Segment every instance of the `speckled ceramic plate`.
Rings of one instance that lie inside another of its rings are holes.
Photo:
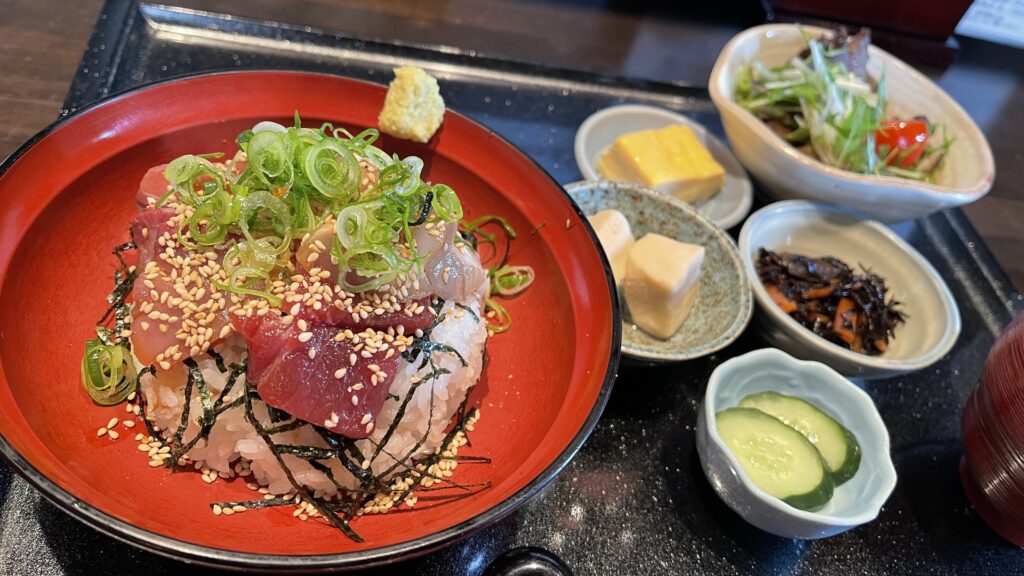
[[[656,193],[636,184],[599,181],[582,181],[566,185],[567,191],[588,216],[606,208],[621,211],[630,223],[634,236],[638,238],[653,232],[684,242],[703,245],[707,251],[701,272],[699,296],[684,323],[670,339],[662,340],[649,335],[634,325],[624,300],[620,295],[623,325],[622,336],[622,351],[626,356],[653,362],[668,362],[688,360],[706,355],[721,349],[734,341],[748,325],[753,309],[751,288],[736,244],[728,234],[683,202]]]

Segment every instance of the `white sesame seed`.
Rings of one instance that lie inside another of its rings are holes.
[[[372,416],[370,413],[366,413],[361,420],[361,424],[365,425],[366,424],[371,420],[372,420]]]
[[[97,437],[101,437],[107,433],[107,429],[105,427],[101,427],[97,430],[96,435]]]
[[[303,332],[299,334],[298,339],[300,342],[305,343],[309,341],[312,337],[314,335],[310,332]]]
[[[351,403],[352,401],[353,406],[358,406],[359,402],[359,400],[357,396],[353,394],[351,398]]]
[[[334,374],[335,378],[339,379],[343,378],[346,372],[346,368],[341,368],[337,370],[336,370]]]
[[[310,360],[311,360],[315,359],[317,352],[318,351],[314,348],[309,348],[307,354]]]
[[[214,504],[212,510],[214,515],[221,515],[223,510],[221,506]]]
[[[130,420],[126,420],[122,422],[122,423],[125,428],[134,428],[135,424],[135,422]]]
[[[368,423],[367,423],[365,427],[365,431],[367,434],[371,433],[374,427],[374,423],[372,421]]]

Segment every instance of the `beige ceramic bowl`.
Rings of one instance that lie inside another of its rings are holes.
[[[938,272],[918,251],[883,224],[863,218],[848,209],[804,201],[783,201],[761,208],[747,219],[740,233],[739,250],[752,284],[761,335],[773,345],[801,359],[821,361],[843,374],[867,379],[889,377],[922,369],[942,359],[953,347],[961,330],[961,320],[955,299]],[[778,252],[787,252],[814,257],[834,256],[861,272],[864,266],[884,278],[891,297],[901,302],[901,309],[906,315],[906,322],[898,326],[886,352],[875,357],[857,353],[821,338],[784,312],[771,298],[758,278],[755,264],[758,251],[762,247]]]
[[[806,46],[797,25],[773,24],[751,28],[735,36],[720,53],[709,79],[710,95],[721,116],[731,146],[743,165],[778,199],[812,199],[857,209],[879,220],[891,222],[922,217],[932,212],[973,202],[986,194],[993,184],[995,169],[992,153],[983,134],[963,109],[939,87],[913,68],[873,45],[869,49],[868,73],[877,79],[884,73],[888,87],[890,116],[909,117],[924,114],[932,121],[944,126],[948,135],[957,138],[933,184],[895,177],[864,175],[831,167],[797,150],[772,131],[765,123],[733,101],[736,73],[743,66],[757,60],[769,66],[782,65]],[[824,34],[826,29],[804,26],[804,30],[813,36]]]

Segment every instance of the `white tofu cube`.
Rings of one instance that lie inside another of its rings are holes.
[[[611,264],[617,288],[621,286],[625,273],[628,254],[635,241],[629,222],[622,213],[616,210],[607,209],[588,217],[590,221]]]
[[[624,281],[624,294],[633,322],[641,329],[658,338],[667,339],[677,331],[689,313],[699,293],[699,276],[705,253],[704,247],[680,242],[657,234],[647,234],[635,243],[629,253]]]

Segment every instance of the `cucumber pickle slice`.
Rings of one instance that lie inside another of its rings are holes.
[[[737,407],[724,410],[716,414],[716,423],[720,436],[739,461],[747,475],[759,488],[792,506],[805,510],[814,510],[826,504],[833,495],[834,481],[827,465],[817,448],[802,434],[773,416],[754,408]]]
[[[772,391],[768,391],[749,395],[740,401],[739,406],[758,409],[776,418],[800,432],[817,448],[826,462],[837,486],[842,484],[854,476],[859,468],[861,457],[861,449],[859,443],[853,434],[834,419],[816,406],[802,399]]]

